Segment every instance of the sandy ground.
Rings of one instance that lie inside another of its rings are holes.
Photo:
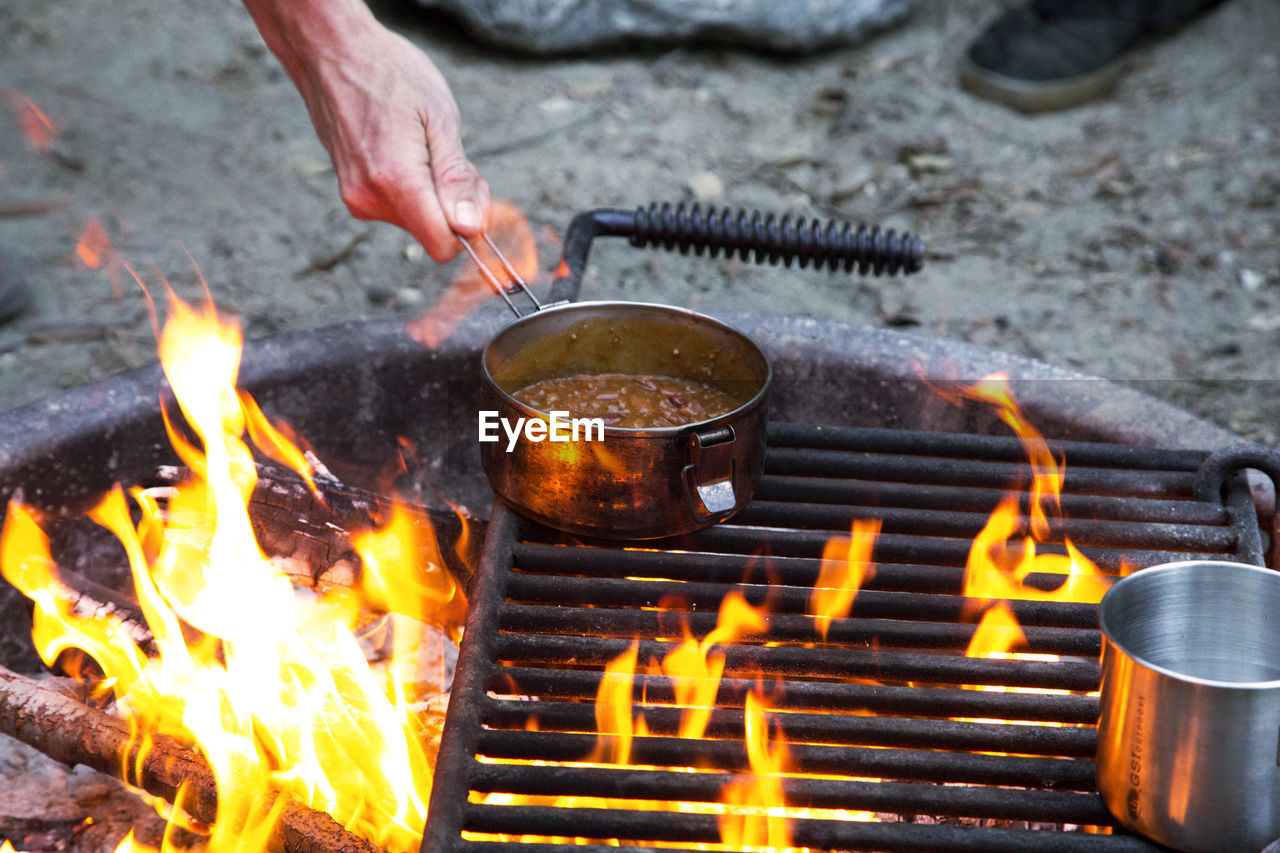
[[[805,58],[766,57],[717,48],[544,62],[499,55],[405,5],[382,4],[382,14],[431,53],[451,81],[464,113],[468,146],[497,193],[526,211],[543,250],[543,270],[556,266],[556,236],[579,209],[702,197],[767,210],[875,222],[922,233],[934,254],[921,276],[881,281],[682,258],[605,244],[595,252],[586,294],[717,308],[803,314],[968,341],[1129,382],[1261,441],[1276,444],[1280,409],[1280,7],[1271,0],[1235,0],[1147,52],[1111,98],[1065,113],[1027,119],[957,91],[954,70],[958,53],[998,4],[926,0],[911,21],[867,45]],[[59,2],[10,0],[0,6],[0,85],[28,94],[62,129],[51,154],[31,151],[13,118],[0,109],[0,210],[35,202],[43,214],[0,217],[0,246],[20,261],[37,293],[32,311],[0,328],[0,408],[9,408],[153,360],[154,342],[140,291],[112,263],[89,269],[74,250],[88,222],[99,220],[116,252],[153,280],[162,271],[189,297],[197,291],[189,250],[222,307],[240,313],[250,338],[360,318],[414,317],[434,301],[459,267],[439,269],[395,228],[351,220],[295,91],[237,3],[225,0]],[[0,739],[3,778],[21,780],[0,816],[35,821],[49,835],[47,849],[109,849],[115,838],[79,838],[79,816],[96,808],[127,810],[102,824],[129,825],[141,809],[98,775],[69,774],[12,742]]]
[[[555,237],[578,209],[717,195],[727,204],[904,226],[923,235],[935,254],[924,274],[904,280],[861,279],[667,256],[611,245],[598,250],[585,293],[688,305],[805,314],[965,340],[1118,379],[1146,381],[1144,388],[1262,441],[1275,443],[1280,416],[1280,207],[1280,7],[1269,0],[1234,0],[1146,52],[1112,97],[1069,112],[1030,119],[975,99],[955,87],[955,59],[997,3],[929,1],[903,26],[861,47],[802,58],[768,57],[719,48],[548,61],[502,56],[404,4],[384,3],[379,13],[429,51],[446,73],[462,106],[469,149],[498,194],[526,211],[542,244],[544,270],[556,265]],[[139,290],[115,268],[88,269],[75,256],[76,239],[95,216],[120,255],[143,270],[164,271],[186,294],[194,293],[191,252],[221,305],[242,315],[249,338],[359,318],[411,317],[433,302],[456,270],[435,266],[397,229],[350,219],[298,96],[237,3],[226,1],[68,3],[16,0],[0,7],[0,83],[28,94],[63,129],[52,155],[31,152],[11,117],[0,111],[0,206],[47,201],[66,206],[38,216],[0,218],[0,245],[20,260],[38,293],[33,311],[0,329],[0,407],[13,406],[153,359],[154,343]]]

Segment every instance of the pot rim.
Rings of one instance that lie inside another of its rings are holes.
[[[597,300],[552,305],[522,316],[503,327],[487,341],[480,355],[482,376],[485,382],[501,401],[524,413],[545,417],[550,413],[532,407],[518,400],[504,389],[491,374],[487,363],[489,355],[498,339],[513,329],[535,321],[541,317],[587,308],[645,309],[680,315],[736,335],[752,347],[762,360],[765,370],[757,391],[749,400],[732,410],[715,417],[678,426],[633,428],[610,426],[604,426],[604,434],[632,438],[669,438],[682,435],[736,418],[753,410],[764,403],[771,387],[773,375],[771,360],[760,345],[746,333],[723,321],[691,309],[660,303],[652,303],[618,300]]]
[[[1106,601],[1125,586],[1159,582],[1152,577],[1169,574],[1177,574],[1195,569],[1209,568],[1230,571],[1248,571],[1273,578],[1273,583],[1280,583],[1280,571],[1245,563],[1217,560],[1188,560],[1161,564],[1136,571],[1117,582],[1107,591],[1098,607],[1099,626],[1107,643],[1113,646],[1121,653],[1140,666],[1181,683],[1218,689],[1227,689],[1253,692],[1280,689],[1280,678],[1261,681],[1225,681],[1189,675],[1152,662],[1130,650],[1114,636],[1114,631],[1108,624]],[[1145,576],[1145,581],[1134,580]]]

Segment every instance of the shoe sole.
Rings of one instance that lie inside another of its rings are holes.
[[[1006,76],[978,66],[967,56],[962,58],[959,69],[960,84],[972,93],[987,100],[999,103],[1025,113],[1033,113],[1065,110],[1095,99],[1111,91],[1117,82],[1128,70],[1132,56],[1130,51],[1090,73],[1049,81],[1030,81]]]

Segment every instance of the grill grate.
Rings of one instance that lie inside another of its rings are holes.
[[[960,594],[969,546],[1006,490],[1017,488],[1026,470],[1019,442],[998,437],[773,424],[764,476],[752,504],[730,522],[674,542],[587,546],[531,524],[498,504],[488,532],[439,755],[424,852],[569,853],[617,839],[636,846],[715,845],[721,840],[716,814],[678,803],[711,804],[748,764],[743,739],[746,695],[760,684],[773,699],[769,716],[786,733],[795,770],[782,784],[789,806],[871,812],[887,822],[846,820],[829,811],[792,821],[793,845],[822,849],[877,851],[1155,851],[1165,849],[1118,829],[1111,835],[1061,831],[1063,825],[1113,826],[1094,786],[1099,636],[1094,605],[1029,601],[1013,603],[1030,650],[1059,660],[985,660],[961,656],[975,630]],[[1140,449],[1105,444],[1056,442],[1067,460],[1063,532],[1106,571],[1198,557],[1261,562],[1262,544],[1244,478],[1234,476],[1225,490],[1196,477],[1208,457],[1202,452]],[[769,633],[722,647],[726,668],[703,740],[676,738],[681,713],[669,678],[643,672],[644,662],[674,649],[684,619],[696,638],[714,628],[721,599],[736,588],[752,603],[769,602]],[[846,533],[853,518],[882,518],[874,575],[822,642],[805,610],[827,539]],[[643,712],[648,734],[634,739],[629,767],[583,766],[596,743],[594,701],[604,666],[638,639],[641,670],[634,678],[634,711]],[[962,685],[1052,689],[1052,693],[964,689]],[[536,797],[530,804],[515,804],[507,794]]]

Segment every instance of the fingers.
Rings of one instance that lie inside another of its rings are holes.
[[[389,220],[409,231],[422,245],[433,260],[443,263],[453,258],[460,250],[456,236],[444,214],[429,172],[425,167],[411,176],[405,176],[396,186],[388,188],[389,203],[395,217]]]
[[[443,215],[453,230],[468,237],[480,234],[488,220],[490,201],[488,186],[465,156],[460,137],[460,123],[456,107],[450,98],[449,108],[440,109],[425,117],[426,139],[430,154],[431,176]]]

